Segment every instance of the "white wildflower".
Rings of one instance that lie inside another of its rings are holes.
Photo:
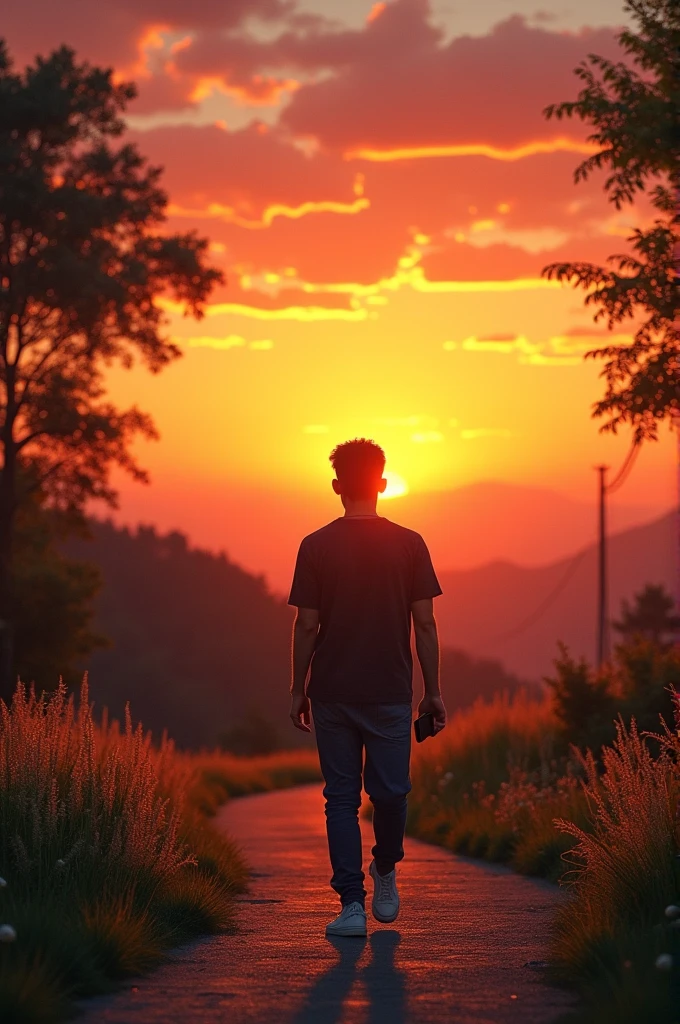
[[[0,942],[12,942],[16,940],[17,936],[15,929],[11,925],[5,924],[0,926]]]
[[[665,953],[658,956],[655,961],[655,966],[658,970],[665,971],[670,971],[673,967],[673,957],[669,954]]]
[[[667,919],[674,920],[680,917],[680,906],[674,905],[670,905],[665,908],[665,915]]]

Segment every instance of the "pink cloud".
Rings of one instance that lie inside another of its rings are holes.
[[[513,16],[482,37],[458,37],[447,43],[429,25],[427,0],[395,0],[363,31],[364,46],[347,49],[346,61],[331,78],[301,86],[283,113],[282,122],[294,133],[315,138],[328,148],[348,150],[364,147],[398,147],[453,143],[492,142],[499,146],[511,146],[536,139],[575,133],[575,126],[557,129],[554,123],[544,121],[541,111],[549,102],[574,96],[578,88],[572,70],[591,51],[612,55],[619,53],[612,29],[585,29],[578,33],[554,32],[542,27],[530,27],[520,16]]]
[[[146,0],[109,0],[110,6],[144,19],[145,23],[158,23],[181,29],[202,28],[229,30],[237,27],[249,19],[256,18],[267,21],[278,21],[293,13],[295,5],[294,0],[224,0]]]
[[[358,169],[325,153],[307,156],[278,133],[261,124],[253,124],[234,133],[213,125],[198,127],[162,127],[143,132],[130,132],[129,136],[152,162],[165,166],[164,182],[174,201],[183,205],[204,205],[215,202],[238,207],[244,215],[257,216],[271,203],[296,204],[311,200],[351,200],[354,196],[354,183]]]
[[[574,94],[577,84],[571,70],[588,51],[615,52],[613,33],[606,29],[568,33],[530,27],[519,17],[510,18],[482,37],[461,37],[448,42],[431,23],[428,0],[392,0],[361,30],[340,29],[318,18],[301,18],[286,0],[199,0],[192,6],[169,0],[101,0],[94,19],[91,4],[73,0],[57,6],[42,0],[26,0],[19,19],[15,7],[6,20],[10,46],[20,38],[45,52],[64,38],[76,45],[84,57],[123,67],[140,66],[141,110],[182,109],[196,85],[214,78],[252,96],[262,96],[294,74],[302,81],[273,129],[257,124],[236,132],[214,127],[173,126],[129,134],[152,163],[165,166],[164,184],[171,198],[172,227],[195,228],[210,236],[229,275],[229,295],[236,294],[240,275],[295,270],[294,279],[317,285],[339,282],[372,283],[391,275],[416,235],[422,235],[422,268],[431,280],[500,279],[537,275],[545,263],[562,258],[600,259],[626,244],[606,234],[608,211],[596,178],[574,190],[571,175],[579,156],[561,151],[507,162],[476,155],[379,163],[344,157],[347,149],[485,142],[502,147],[552,137],[556,130],[540,116],[545,103]],[[270,39],[247,32],[250,16],[281,23],[286,31]],[[189,35],[181,39],[158,35],[161,16],[164,24]],[[276,309],[285,300],[248,293],[251,300]],[[345,309],[347,297],[318,298],[318,303]],[[321,145],[303,152],[301,136],[314,137]],[[288,292],[286,300],[317,302],[317,298]]]
[[[589,260],[600,263],[611,252],[611,244],[607,239],[573,240],[549,252],[531,253],[518,246],[501,244],[479,249],[464,243],[453,242],[425,255],[421,263],[429,280],[509,280],[522,277],[538,277],[546,263],[573,260]]]
[[[150,28],[161,28],[170,31],[233,30],[252,19],[298,23],[294,0],[196,0],[190,3],[183,0],[91,0],[23,0],[25,2],[5,5],[0,30],[17,62],[21,65],[33,59],[36,54],[45,54],[63,44],[74,47],[81,58],[120,70],[132,68],[138,60],[140,43]]]
[[[171,197],[172,227],[196,226],[222,248],[227,266],[250,272],[294,268],[300,278],[313,283],[344,282],[370,283],[391,274],[417,232],[429,237],[422,264],[433,279],[504,278],[536,274],[544,264],[568,251],[570,257],[598,259],[622,245],[597,229],[610,213],[595,181],[576,190],[572,186],[573,155],[563,153],[534,157],[509,165],[478,157],[373,165],[344,161],[339,155],[322,151],[307,156],[279,131],[255,125],[233,133],[216,127],[167,127],[130,135],[152,162],[165,165],[164,183]],[[529,252],[534,234],[540,251]],[[497,234],[484,236],[489,224]]]

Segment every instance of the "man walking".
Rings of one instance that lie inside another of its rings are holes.
[[[374,442],[361,438],[337,446],[329,457],[337,478],[331,483],[345,510],[344,515],[304,538],[299,550],[289,602],[298,608],[293,635],[291,719],[297,728],[310,733],[310,700],[325,788],[327,831],[332,871],[331,887],[339,894],[343,910],[325,929],[328,936],[366,936],[364,875],[358,814],[363,783],[373,805],[374,844],[369,872],[374,884],[372,913],[379,922],[394,922],[400,909],[395,866],[402,858],[409,776],[412,688],[411,621],[414,625],[417,655],[422,669],[425,691],[417,712],[432,712],[437,733],[446,725],[446,714],[439,687],[439,646],[432,599],[442,593],[423,537],[377,514],[377,497],[386,487],[384,450]]]

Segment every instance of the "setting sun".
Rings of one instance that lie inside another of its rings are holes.
[[[380,497],[385,498],[392,498],[401,496],[407,494],[409,490],[406,480],[398,474],[387,471],[384,475],[387,481],[387,487]]]

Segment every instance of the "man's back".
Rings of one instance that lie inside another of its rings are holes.
[[[377,515],[363,516],[340,517],[304,539],[300,548],[289,603],[299,607],[315,609],[319,611],[319,631],[315,647],[308,692],[309,698],[331,702],[386,703],[410,702],[412,697],[412,661],[410,637],[412,603],[441,593],[426,545],[420,535]]]

